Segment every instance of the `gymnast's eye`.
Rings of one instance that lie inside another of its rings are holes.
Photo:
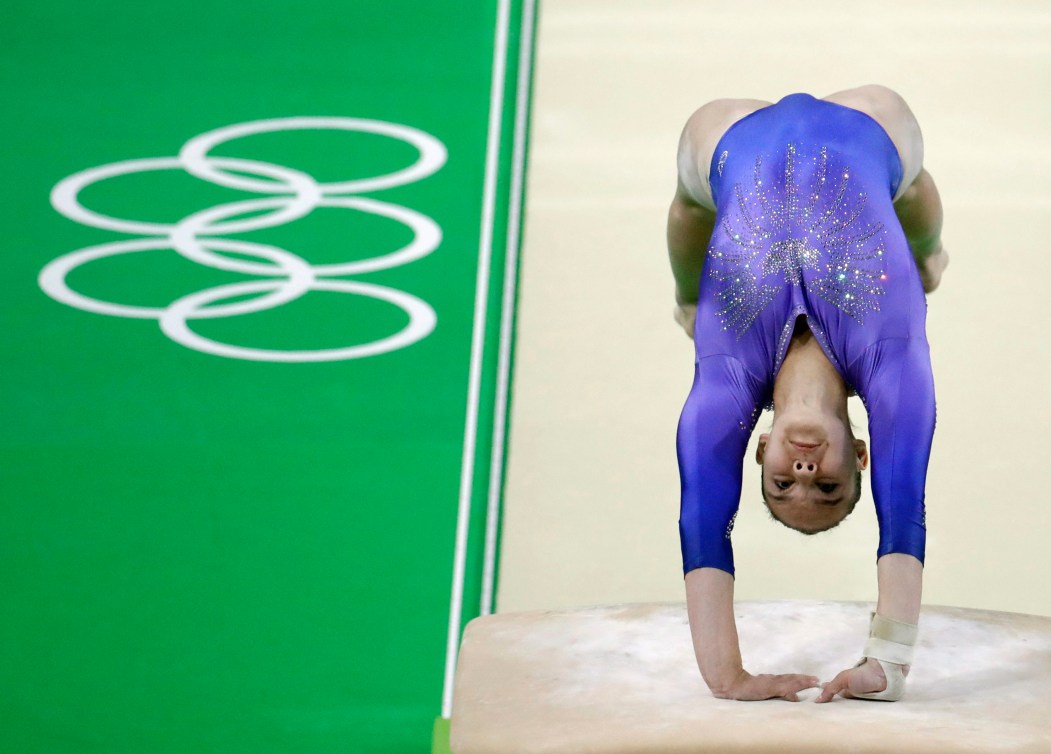
[[[780,490],[786,490],[792,485],[792,481],[788,480],[776,480],[775,478],[774,483],[776,488]]]
[[[833,492],[840,486],[836,483],[830,483],[826,482],[822,483],[818,482],[817,485],[818,488],[822,493],[829,494]]]

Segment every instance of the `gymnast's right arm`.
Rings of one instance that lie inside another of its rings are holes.
[[[686,576],[687,603],[695,654],[702,676],[715,697],[745,701],[754,701],[779,698],[799,702],[798,692],[818,685],[817,677],[798,674],[773,675],[769,674],[753,675],[743,668],[733,610],[733,575],[719,569],[705,567],[690,571]]]
[[[703,678],[715,697],[742,700],[781,698],[798,702],[797,691],[818,685],[816,677],[801,675],[752,675],[743,668],[733,610],[733,558],[730,537],[740,498],[743,457],[752,427],[754,411],[759,402],[760,387],[738,360],[726,355],[704,357],[696,363],[694,383],[681,416],[678,430],[677,449],[682,489],[680,529],[689,618],[696,659]]]

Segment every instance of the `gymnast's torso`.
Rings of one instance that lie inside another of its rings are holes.
[[[736,120],[715,144],[707,177],[716,217],[699,289],[695,330],[696,376],[679,428],[679,457],[683,486],[681,529],[685,571],[706,565],[733,572],[730,532],[740,498],[742,457],[761,409],[771,403],[773,384],[798,322],[804,321],[845,383],[860,396],[868,410],[873,460],[873,491],[880,523],[879,555],[902,551],[923,559],[925,537],[923,492],[934,424],[934,392],[925,327],[926,297],[893,203],[905,177],[898,148],[880,124],[863,111],[796,93]]]

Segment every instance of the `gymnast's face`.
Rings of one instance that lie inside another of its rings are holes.
[[[860,473],[868,464],[868,454],[864,441],[855,439],[847,422],[835,417],[778,421],[776,417],[771,432],[760,436],[756,459],[763,466],[762,479],[764,498],[773,516],[790,528],[806,533],[816,533],[834,527],[850,513],[859,496]]]

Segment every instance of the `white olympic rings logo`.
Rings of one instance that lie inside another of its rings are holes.
[[[41,289],[56,301],[87,311],[112,316],[157,320],[163,333],[181,345],[214,355],[255,361],[306,362],[343,360],[377,355],[411,345],[430,334],[438,321],[433,308],[415,296],[379,285],[333,278],[391,268],[421,259],[439,247],[442,229],[431,219],[410,209],[353,194],[395,187],[425,178],[443,167],[448,152],[439,140],[417,129],[385,122],[341,117],[293,117],[235,124],[198,135],[187,142],[176,157],[137,159],[107,164],[73,174],[59,182],[51,192],[51,203],[58,212],[83,225],[146,237],[102,244],[73,251],[47,264],[38,276]],[[393,304],[408,313],[409,323],[401,331],[376,341],[333,349],[283,351],[244,347],[213,341],[191,330],[188,321],[250,314],[289,303],[310,291],[333,291],[370,297]],[[405,141],[419,151],[419,158],[408,167],[383,175],[323,184],[299,170],[260,161],[210,155],[216,146],[241,137],[275,131],[332,129],[370,133]],[[94,299],[72,289],[65,280],[71,271],[97,259],[154,250],[173,250],[187,259],[217,269],[266,279],[222,285],[186,295],[164,307],[135,306]],[[311,265],[297,255],[274,246],[220,236],[262,229],[300,219],[319,207],[344,208],[382,216],[406,225],[413,233],[413,240],[402,248],[378,257],[334,264]],[[133,173],[180,169],[210,183],[268,197],[230,202],[196,212],[172,224],[122,219],[95,212],[79,202],[80,191],[97,182]]]

